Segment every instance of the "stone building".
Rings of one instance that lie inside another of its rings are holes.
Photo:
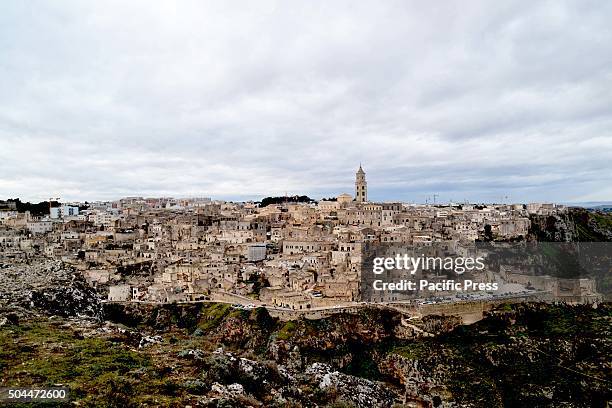
[[[360,164],[360,166],[356,174],[355,189],[355,197],[356,201],[360,203],[367,202],[367,184],[365,174]]]

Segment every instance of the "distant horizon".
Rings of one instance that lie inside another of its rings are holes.
[[[517,202],[511,201],[507,202],[479,201],[455,201],[451,202],[447,201],[425,202],[396,200],[390,199],[388,200],[368,200],[368,202],[375,203],[396,202],[405,204],[426,205],[438,205],[442,206],[451,204],[456,205],[514,205],[519,204],[542,203],[582,207],[592,207],[612,205],[612,200],[577,202],[533,201]],[[166,195],[153,196],[138,194],[131,194],[112,199],[93,199],[71,200],[65,200],[61,199],[56,202],[63,203],[79,203],[114,202],[122,199],[140,197],[144,199],[158,199],[165,198],[178,200],[183,199],[208,198],[212,201],[220,201],[237,203],[260,202],[267,197],[285,197],[285,195],[269,195],[250,199],[233,199],[223,198],[206,195],[180,196]],[[335,198],[342,193],[331,195],[318,197],[314,197],[307,194],[297,193],[286,195],[286,197],[305,196],[317,202],[330,198]],[[9,197],[5,198],[0,198],[0,201],[14,200],[18,199],[23,203],[28,203],[35,204],[43,202],[56,201],[47,199],[43,200],[30,200],[19,197]]]
[[[492,203],[512,202],[517,203],[540,202],[571,203],[607,203],[612,202],[612,193],[599,197],[598,193],[592,193],[586,196],[569,198],[541,195],[542,186],[532,185],[525,185],[522,189],[503,191],[499,187],[504,184],[504,177],[497,182],[489,182],[479,187],[478,191],[471,194],[467,191],[460,191],[453,187],[453,183],[441,181],[432,187],[441,187],[437,190],[424,190],[417,180],[407,181],[411,188],[395,188],[385,181],[370,176],[370,173],[381,175],[381,170],[377,169],[373,172],[369,172],[365,164],[369,201],[395,201],[419,203],[424,203],[428,200],[433,202],[433,196],[436,195],[436,202],[445,203],[451,202]],[[73,189],[68,189],[69,193],[65,197],[65,201],[111,201],[130,196],[187,198],[188,197],[211,197],[219,200],[232,201],[258,201],[265,197],[289,195],[306,195],[314,199],[333,197],[343,193],[355,195],[354,186],[354,169],[342,173],[342,178],[347,182],[335,187],[317,188],[314,181],[303,182],[312,188],[299,191],[288,188],[280,191],[264,193],[259,192],[242,194],[218,192],[199,192],[183,185],[181,190],[163,189],[154,189],[147,191],[130,190],[122,191],[118,188],[112,188],[107,192],[101,192],[91,191],[91,194]],[[64,199],[60,191],[24,194],[12,194],[16,197],[27,197],[26,201],[46,201],[51,197],[60,197]],[[8,196],[2,188],[2,180],[0,175],[0,196]],[[397,181],[391,184],[400,186],[406,183]],[[217,182],[224,184],[222,177],[218,177]],[[430,185],[426,177],[422,184]],[[246,187],[235,190],[250,190]],[[516,196],[511,195],[509,191],[514,191]],[[593,200],[588,197],[598,197]],[[322,176],[322,181],[327,179]]]
[[[385,184],[384,181],[370,178],[366,169],[366,179],[368,183],[368,202],[398,202],[420,204],[442,204],[451,202],[457,204],[463,203],[482,204],[504,204],[551,203],[577,205],[606,205],[612,202],[612,199],[592,200],[561,200],[529,198],[525,197],[517,198],[500,192],[494,189],[490,191],[481,191],[479,198],[461,197],[461,191],[454,195],[429,191],[424,191],[415,185],[415,190],[384,188],[379,187],[379,183]],[[186,189],[186,191],[174,191],[166,190],[118,192],[112,195],[108,193],[102,194],[103,198],[90,198],[79,192],[72,192],[77,196],[69,196],[65,198],[60,194],[52,194],[47,196],[39,194],[29,198],[25,201],[34,202],[48,201],[50,197],[58,197],[67,202],[104,201],[114,201],[128,197],[159,198],[191,198],[206,197],[215,200],[234,202],[260,201],[266,197],[298,196],[305,195],[316,200],[335,197],[345,193],[355,197],[354,178],[343,186],[325,191],[316,188],[311,191],[305,191],[295,192],[290,189],[273,193],[233,194],[216,194],[201,192],[197,192],[193,189]],[[533,190],[533,186],[523,188],[524,191]],[[376,170],[373,174],[379,174]]]

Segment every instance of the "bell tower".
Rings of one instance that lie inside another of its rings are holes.
[[[356,171],[355,192],[355,196],[356,202],[367,202],[367,184],[365,176],[365,173],[362,168],[361,163],[357,172]]]

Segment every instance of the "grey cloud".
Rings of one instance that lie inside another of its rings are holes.
[[[420,2],[260,2],[256,3],[76,2],[35,3],[8,1],[0,7],[0,197],[17,196],[38,201],[58,194],[67,199],[116,198],[123,195],[208,195],[219,198],[257,198],[267,194],[299,193],[322,196],[352,191],[354,172],[360,161],[365,166],[373,199],[419,201],[435,193],[450,199],[493,200],[506,195],[518,201],[610,200],[612,196],[612,38],[612,5],[599,2],[450,2],[430,5]]]

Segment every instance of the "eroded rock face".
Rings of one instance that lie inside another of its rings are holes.
[[[65,317],[85,317],[99,320],[103,319],[103,314],[99,296],[83,279],[80,274],[64,264],[60,261],[42,260],[37,260],[30,262],[23,262],[5,266],[0,273],[0,308],[6,312],[11,311],[25,316],[35,314],[55,315]]]
[[[304,370],[306,375],[311,376],[321,390],[333,390],[337,395],[340,400],[352,403],[359,407],[389,407],[399,400],[399,396],[392,388],[387,385],[369,380],[345,374],[331,368],[331,366],[323,363],[314,363]]]
[[[292,368],[269,361],[263,362],[238,356],[234,353],[218,349],[205,358],[203,369],[204,377],[210,386],[206,401],[222,398],[239,404],[246,397],[252,398],[266,406],[286,406],[290,402],[303,406],[325,405],[332,402],[338,401],[358,407],[389,407],[400,400],[401,389],[379,382],[343,373],[326,363],[313,363],[302,369]]]
[[[612,231],[602,219],[609,219],[610,215],[602,213],[592,212],[582,208],[570,208],[566,213],[562,213],[551,215],[530,215],[531,225],[529,231],[530,238],[540,241],[565,242],[586,241],[612,241]]]
[[[76,278],[67,286],[55,286],[31,291],[29,296],[31,304],[33,307],[48,314],[52,314],[64,317],[91,317],[100,320],[103,318],[103,314],[99,299],[96,292],[84,282]]]

